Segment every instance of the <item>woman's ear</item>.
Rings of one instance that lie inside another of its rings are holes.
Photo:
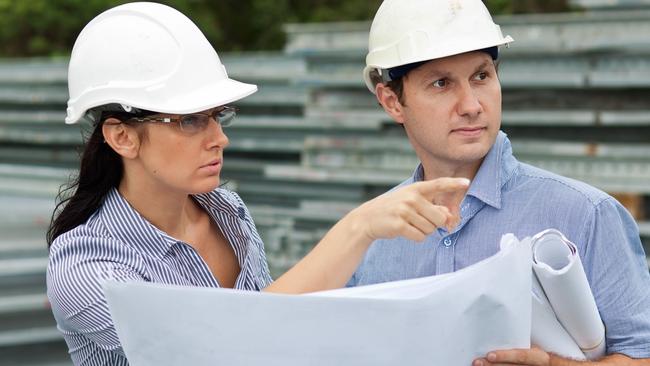
[[[404,111],[404,107],[400,101],[396,93],[389,87],[382,83],[378,83],[376,86],[375,93],[378,101],[387,113],[399,124],[403,124],[405,120]]]
[[[114,118],[107,118],[102,127],[102,132],[106,143],[117,153],[124,158],[133,159],[137,157],[140,145],[140,139],[138,133],[133,127],[129,126]]]

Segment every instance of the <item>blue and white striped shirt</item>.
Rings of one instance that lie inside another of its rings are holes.
[[[440,229],[427,237],[422,244],[402,238],[375,241],[347,286],[355,286],[442,274],[460,270],[498,252],[501,235],[511,232],[520,238],[533,235],[545,229],[556,227],[578,246],[580,256],[606,330],[607,353],[622,353],[634,358],[650,358],[650,277],[637,226],[630,214],[612,197],[584,183],[556,175],[520,162],[513,156],[510,142],[504,133],[500,133],[473,180],[461,207],[462,222],[451,232]],[[423,179],[423,170],[420,164],[413,175],[399,186],[404,186]]]
[[[58,327],[63,334],[75,365],[128,365],[112,322],[102,285],[106,280],[154,282],[168,284],[219,288],[219,284],[207,265],[195,250],[189,245],[171,237],[154,226],[133,209],[114,188],[108,193],[102,206],[82,225],[58,237],[51,246],[47,275],[47,292]],[[263,243],[257,232],[251,216],[240,197],[235,193],[222,189],[217,189],[211,193],[193,196],[217,224],[231,245],[238,259],[241,270],[234,287],[238,289],[258,291],[272,283],[265,256]]]

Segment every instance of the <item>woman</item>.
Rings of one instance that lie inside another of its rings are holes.
[[[457,207],[468,185],[466,180],[446,179],[418,184],[374,199],[352,211],[336,224],[304,259],[273,283],[270,277],[261,240],[245,205],[235,193],[218,188],[224,149],[229,141],[221,129],[234,118],[234,110],[226,104],[256,92],[256,87],[229,79],[216,53],[195,25],[182,14],[167,6],[151,3],[133,3],[116,7],[101,14],[86,26],[75,43],[69,66],[70,97],[66,123],[88,120],[95,126],[83,153],[78,179],[69,187],[74,193],[60,203],[48,233],[50,256],[47,275],[48,294],[57,323],[67,342],[74,363],[78,365],[128,365],[113,326],[102,288],[106,280],[129,281],[151,281],[169,284],[300,293],[344,286],[374,238],[400,236],[419,240],[438,227],[455,225],[458,219]],[[434,200],[449,207],[432,204]]]

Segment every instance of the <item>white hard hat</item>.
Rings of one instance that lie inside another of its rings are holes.
[[[196,25],[184,15],[171,7],[157,3],[139,2],[118,6],[103,12],[86,25],[78,37],[73,48],[68,71],[68,84],[70,96],[65,123],[72,124],[87,116],[91,121],[94,117],[88,112],[97,107],[109,105],[121,105],[127,113],[134,108],[173,114],[193,113],[229,103],[254,93],[257,89],[256,85],[242,83],[228,78],[225,68],[214,49]]]
[[[509,36],[504,37],[499,26],[494,23],[489,12],[481,0],[384,0],[373,20],[369,37],[369,51],[366,57],[366,66],[364,70],[364,79],[369,89],[374,93],[374,84],[370,77],[371,70],[378,70],[380,74],[391,68],[408,64],[440,58],[477,50],[482,50],[506,44],[514,40]]]

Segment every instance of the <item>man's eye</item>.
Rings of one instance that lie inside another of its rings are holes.
[[[486,72],[480,72],[476,74],[475,79],[478,80],[482,80],[480,81],[487,79],[488,75],[488,73]]]
[[[448,83],[446,79],[440,79],[433,82],[432,85],[437,88],[444,88]]]

